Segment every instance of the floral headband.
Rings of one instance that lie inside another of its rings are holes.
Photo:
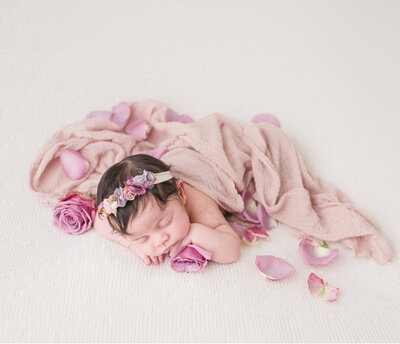
[[[111,214],[117,215],[117,208],[121,207],[125,207],[127,201],[135,200],[136,196],[145,194],[147,190],[153,188],[154,184],[158,184],[169,180],[173,178],[173,177],[170,171],[163,172],[159,173],[154,173],[144,170],[141,175],[131,176],[128,180],[124,182],[125,188],[119,187],[115,189],[114,193],[100,203],[97,211],[99,214],[103,214],[107,217]]]

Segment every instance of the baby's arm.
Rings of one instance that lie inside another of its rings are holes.
[[[182,243],[182,246],[192,243],[196,244],[205,249],[212,252],[212,260],[218,263],[231,263],[237,261],[240,256],[240,249],[241,243],[235,232],[227,223],[219,226],[214,229],[199,223],[192,223],[190,229],[189,233]]]

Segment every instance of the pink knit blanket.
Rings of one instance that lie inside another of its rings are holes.
[[[72,190],[86,192],[91,188],[94,195],[101,176],[106,169],[126,156],[141,152],[151,152],[164,146],[169,150],[160,158],[170,166],[173,175],[197,188],[215,200],[221,207],[234,214],[240,214],[244,207],[241,193],[246,187],[257,201],[261,202],[270,216],[294,229],[294,234],[299,237],[310,236],[328,241],[340,241],[344,247],[353,248],[357,257],[373,257],[377,262],[382,264],[392,259],[393,253],[387,241],[368,218],[352,205],[348,197],[335,187],[310,172],[292,143],[282,130],[268,123],[252,123],[242,125],[227,117],[216,113],[192,123],[166,122],[166,106],[154,100],[145,100],[126,104],[131,106],[130,119],[145,119],[150,122],[152,129],[146,140],[139,140],[125,133],[122,127],[106,119],[94,118],[68,125],[58,130],[41,148],[30,169],[30,187],[40,204],[53,206],[61,196]],[[66,178],[59,164],[60,151],[65,148],[71,148],[80,152],[90,163],[88,175],[82,181],[72,181]]]

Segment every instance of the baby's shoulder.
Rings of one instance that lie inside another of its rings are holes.
[[[186,183],[185,184],[186,193],[187,199],[186,208],[192,223],[200,223],[209,227],[214,228],[227,222],[224,216],[225,210],[220,207],[214,200],[196,188]]]

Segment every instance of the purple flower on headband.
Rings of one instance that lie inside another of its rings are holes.
[[[154,184],[155,178],[154,174],[145,170],[144,170],[142,175],[138,175],[134,177],[133,178],[133,182],[143,185],[146,189],[150,189],[152,188]]]
[[[123,187],[120,187],[115,189],[114,194],[116,196],[116,200],[118,207],[123,207],[125,206],[127,201],[124,197],[124,192],[122,188]]]

